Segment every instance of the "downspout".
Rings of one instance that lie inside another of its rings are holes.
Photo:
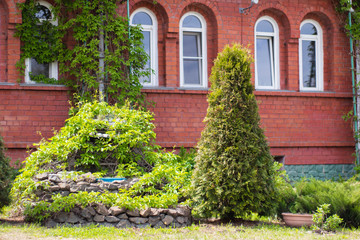
[[[351,27],[352,26],[351,19],[352,21],[351,15],[353,11],[354,11],[352,7],[351,7],[348,14],[350,31],[350,47],[351,63],[352,83],[353,101],[353,105],[354,125],[355,141],[356,165],[359,165],[359,151],[357,135],[358,135],[358,127],[357,110],[356,91],[355,77],[354,60],[353,40],[352,36]],[[350,4],[352,5],[352,0],[350,0]]]
[[[128,26],[128,35],[129,41],[131,37],[130,30],[130,11],[129,4],[129,0],[127,0],[127,10]],[[129,77],[130,77],[132,69],[131,64],[130,62],[129,71]]]

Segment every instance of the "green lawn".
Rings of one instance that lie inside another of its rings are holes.
[[[5,223],[0,225],[0,240],[28,240],[43,239],[47,240],[60,239],[158,239],[215,239],[219,240],[224,239],[360,239],[360,230],[341,229],[335,234],[331,234],[321,235],[314,233],[308,229],[302,228],[292,228],[286,227],[276,224],[263,224],[252,227],[225,225],[221,226],[213,225],[194,225],[190,227],[178,229],[121,229],[102,227],[93,227],[95,226],[76,228],[62,227],[51,229],[45,228],[38,225],[28,225],[16,226]]]

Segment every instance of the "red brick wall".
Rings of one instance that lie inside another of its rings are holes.
[[[203,15],[207,23],[208,73],[210,74],[213,61],[226,44],[237,42],[249,47],[253,52],[254,40],[254,27],[256,20],[262,16],[267,15],[275,19],[279,27],[280,59],[280,91],[256,91],[262,122],[273,155],[285,156],[285,164],[316,164],[353,163],[354,142],[352,136],[351,123],[342,121],[341,116],[351,109],[351,79],[348,40],[333,6],[331,0],[272,0],[260,1],[245,14],[239,14],[239,7],[247,7],[251,1],[203,0],[177,0],[173,1],[159,0],[154,5],[152,0],[130,0],[130,12],[140,7],[147,7],[157,15],[158,25],[159,88],[144,90],[149,100],[153,100],[156,104],[154,108],[157,140],[163,147],[181,146],[190,147],[195,145],[200,136],[203,125],[202,121],[207,112],[206,90],[185,90],[179,88],[180,77],[179,70],[179,20],[187,11],[196,11]],[[8,154],[15,158],[22,158],[27,145],[40,139],[36,132],[40,130],[45,137],[51,136],[52,128],[58,128],[62,126],[67,115],[67,92],[65,88],[22,86],[15,84],[20,77],[14,65],[19,58],[20,50],[19,39],[13,37],[15,23],[22,22],[12,1],[0,1],[0,48],[0,133],[4,138],[9,149]],[[306,19],[313,19],[320,23],[323,31],[324,59],[324,92],[314,93],[299,92],[298,40],[300,36],[300,23]],[[122,4],[119,8],[119,14],[126,15],[126,6]],[[13,83],[12,86],[5,85],[4,82]]]
[[[8,149],[8,154],[14,162],[19,159],[23,160],[26,155],[26,148],[33,148],[33,144],[39,141],[41,137],[48,138],[52,136],[54,130],[57,130],[64,125],[64,121],[67,117],[69,107],[67,93],[68,89],[64,87],[45,87],[6,85],[0,85],[0,134],[3,138]]]

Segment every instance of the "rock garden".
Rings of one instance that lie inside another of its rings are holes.
[[[75,115],[67,120],[67,124],[48,141],[44,140],[40,142],[38,149],[29,156],[21,173],[14,182],[11,194],[14,200],[14,206],[18,212],[25,215],[27,221],[44,223],[46,226],[95,224],[119,227],[177,227],[188,226],[192,223],[191,211],[187,204],[187,189],[190,183],[191,172],[194,165],[192,161],[185,160],[178,155],[163,150],[155,144],[154,126],[151,122],[153,116],[146,111],[134,110],[128,105],[121,108],[102,102],[84,103]]]

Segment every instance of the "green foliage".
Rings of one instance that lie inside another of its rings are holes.
[[[343,220],[336,214],[334,214],[328,217],[327,216],[330,212],[330,204],[322,204],[322,205],[318,207],[316,212],[313,216],[313,220],[314,224],[312,227],[314,230],[318,230],[333,231],[337,228],[339,227]]]
[[[250,82],[251,76],[250,64],[252,60],[249,51],[236,43],[233,47],[226,46],[216,59],[210,79],[211,83],[211,92],[208,98],[209,106],[205,120],[206,126],[202,133],[198,146],[198,150],[192,184],[193,188],[192,193],[195,209],[200,216],[207,217],[216,215],[222,218],[231,218],[235,216],[242,216],[252,212],[261,214],[269,212],[273,207],[272,201],[275,196],[275,169],[263,131],[260,127],[260,120],[257,103],[253,93],[253,87]]]
[[[345,26],[346,28],[354,39],[355,40],[360,40],[360,2],[356,1],[353,0],[351,5],[349,0],[339,0],[337,6],[337,10],[343,13],[348,13],[351,8],[354,10],[351,14],[352,22],[351,26],[349,25],[348,21],[347,17],[345,21]]]
[[[66,0],[55,0],[55,4],[52,10],[59,25],[55,25],[50,21],[40,20],[34,16],[39,11],[39,3],[35,0],[28,0],[21,5],[23,23],[17,26],[17,35],[23,43],[21,47],[22,53],[21,58],[17,66],[23,72],[25,67],[24,62],[26,58],[33,58],[40,63],[50,63],[58,60],[60,67],[60,73],[61,77],[58,82],[41,75],[37,76],[31,75],[31,80],[44,83],[53,83],[65,84],[70,87],[80,96],[80,100],[92,99],[99,86],[99,79],[103,77],[105,81],[105,94],[108,101],[124,104],[127,99],[132,102],[142,103],[143,99],[139,77],[150,73],[142,71],[144,65],[148,57],[141,47],[142,32],[139,27],[129,27],[127,19],[119,16],[116,10],[121,1],[117,0],[102,1],[96,0],[85,1],[81,0],[70,1]],[[100,54],[99,49],[99,32],[103,32],[105,48],[104,56],[105,72],[101,71],[99,64]],[[129,71],[131,65],[131,75]]]
[[[10,160],[6,155],[5,157],[5,152],[4,143],[2,138],[0,135],[0,212],[2,208],[10,203],[10,199],[9,195],[11,187],[12,182],[17,174],[17,170],[12,167],[9,164]]]
[[[349,226],[360,226],[360,207],[358,203],[360,202],[360,186],[357,180],[351,179],[347,181],[341,182],[329,181],[331,180],[323,181],[314,179],[304,180],[295,183],[293,191],[288,187],[279,189],[278,194],[283,196],[282,199],[287,205],[283,203],[284,208],[278,209],[278,213],[284,212],[303,213],[314,213],[321,204],[331,204],[329,209],[331,214],[336,214],[343,219],[345,224]]]
[[[15,181],[12,190],[12,197],[17,200],[14,204],[21,208],[26,208],[25,214],[30,218],[41,221],[53,212],[63,209],[68,210],[77,204],[84,206],[89,204],[101,202],[110,206],[115,205],[128,208],[163,207],[175,206],[179,203],[185,201],[187,192],[183,190],[189,187],[192,171],[188,158],[178,156],[172,153],[163,151],[154,143],[155,137],[152,113],[130,109],[128,105],[122,107],[112,106],[105,102],[95,102],[79,104],[77,113],[66,121],[66,125],[48,141],[42,140],[38,146],[38,150],[34,152],[27,158],[25,167]],[[53,202],[39,201],[34,193],[36,189],[43,189],[49,187],[45,182],[38,182],[33,179],[37,173],[75,170],[70,177],[76,179],[77,175],[85,171],[90,171],[99,176],[109,173],[109,169],[102,167],[101,162],[113,162],[117,167],[117,177],[138,177],[139,181],[128,190],[119,190],[117,194],[110,193],[102,194],[81,192],[76,194],[72,194],[67,197],[53,196]]]

